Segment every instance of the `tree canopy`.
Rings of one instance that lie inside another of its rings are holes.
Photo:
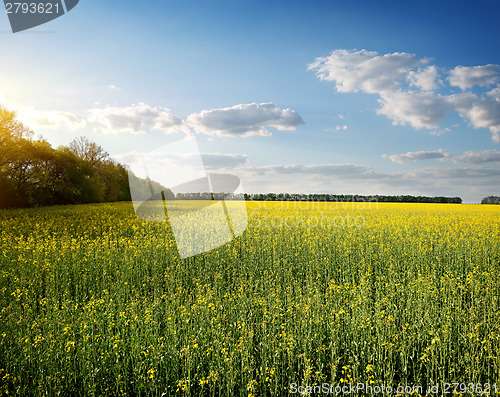
[[[498,196],[489,196],[482,199],[481,204],[500,204],[500,197]]]
[[[459,197],[449,197],[437,196],[433,197],[425,196],[399,195],[349,195],[327,194],[310,194],[269,193],[265,194],[246,194],[245,197],[248,200],[263,201],[297,201],[352,202],[379,202],[414,203],[453,203],[458,204],[462,203],[462,199]]]
[[[72,204],[98,202],[127,201],[131,200],[129,185],[128,170],[122,165],[110,158],[108,153],[100,146],[84,137],[80,137],[72,141],[67,147],[63,146],[55,149],[43,138],[33,139],[34,133],[17,119],[15,113],[0,105],[0,208],[64,204]],[[148,181],[136,178],[142,184],[147,187]]]

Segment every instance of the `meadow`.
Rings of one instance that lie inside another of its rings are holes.
[[[180,260],[172,233],[165,223],[138,220],[130,202],[122,203],[51,207],[0,211],[0,395],[88,396],[123,395],[257,396],[293,394],[290,385],[346,384],[364,382],[370,385],[424,385],[447,382],[484,383],[500,385],[500,205],[248,202],[249,222],[247,230],[232,242],[200,255]]]

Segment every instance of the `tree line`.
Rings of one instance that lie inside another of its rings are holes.
[[[403,195],[394,196],[376,195],[349,195],[327,194],[302,194],[280,193],[264,193],[246,194],[240,193],[236,194],[226,193],[204,193],[195,192],[191,193],[178,193],[175,199],[182,200],[218,200],[222,199],[231,200],[269,201],[294,201],[337,202],[389,202],[412,203],[450,203],[461,204],[463,200],[459,197],[452,197],[434,196],[436,197]]]
[[[489,196],[482,199],[481,204],[496,204],[496,205],[500,204],[500,196]]]
[[[34,133],[17,119],[15,113],[0,105],[0,208],[41,206],[46,205],[94,203],[117,201],[131,201],[129,186],[128,172],[126,168],[109,157],[108,153],[100,146],[84,137],[75,139],[67,146],[61,146],[55,149],[41,136],[35,138]],[[149,181],[135,178],[144,190],[148,189]]]
[[[452,203],[461,204],[463,200],[459,197],[447,197],[439,196],[433,197],[423,196],[401,195],[349,195],[327,194],[312,194],[268,193],[266,194],[246,194],[245,197],[248,200],[263,201],[314,201],[337,202],[389,202],[412,203]]]

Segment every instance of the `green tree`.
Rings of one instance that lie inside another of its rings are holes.
[[[19,190],[19,186],[24,184],[30,172],[30,162],[24,157],[30,149],[33,132],[16,119],[16,113],[0,105],[0,208],[4,207],[21,206],[26,205],[24,198]]]
[[[482,199],[481,204],[500,204],[500,197],[496,196],[489,196]]]
[[[101,163],[103,163],[109,160],[109,154],[99,145],[94,142],[92,142],[83,136],[75,139],[71,142],[68,149],[80,158],[89,162],[93,167]]]

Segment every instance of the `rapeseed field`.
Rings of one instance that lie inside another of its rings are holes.
[[[442,382],[488,383],[500,387],[500,206],[481,205],[271,202],[248,202],[249,226],[243,234],[228,244],[194,257],[179,259],[173,234],[165,222],[146,222],[136,218],[131,203],[100,204],[0,211],[0,395],[51,395],[243,396],[288,395],[292,385],[340,385],[361,382],[371,385],[425,385]]]

